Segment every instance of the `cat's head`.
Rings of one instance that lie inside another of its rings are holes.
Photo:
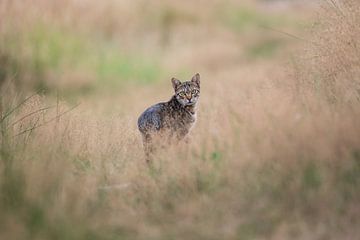
[[[178,102],[183,106],[188,106],[195,105],[197,102],[199,98],[200,94],[200,76],[198,73],[194,75],[190,81],[181,82],[181,81],[175,78],[172,78],[172,84],[175,91],[175,95]]]

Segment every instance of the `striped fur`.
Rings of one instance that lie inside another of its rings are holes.
[[[169,101],[156,104],[145,110],[140,116],[138,120],[138,128],[142,135],[145,153],[147,161],[150,161],[151,155],[154,150],[159,144],[155,139],[161,139],[163,143],[165,138],[167,144],[173,140],[178,141],[183,139],[189,132],[196,120],[196,107],[200,94],[200,75],[196,74],[190,81],[181,82],[180,80],[173,78],[172,83],[175,93]]]

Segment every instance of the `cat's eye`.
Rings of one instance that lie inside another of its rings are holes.
[[[192,94],[197,94],[199,91],[195,89],[193,91],[192,89]]]
[[[181,97],[184,97],[185,95],[185,93],[184,92],[180,92],[178,95]]]

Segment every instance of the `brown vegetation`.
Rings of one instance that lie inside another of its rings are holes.
[[[0,21],[0,130],[0,239],[355,239],[359,236],[360,164],[359,47],[360,5],[357,0],[331,1],[324,5],[311,35],[303,37],[305,41],[289,38],[269,29],[282,29],[297,34],[303,33],[302,23],[316,10],[309,6],[272,10],[265,4],[250,1],[244,5],[234,1],[195,1],[191,3],[175,1],[156,1],[152,4],[142,1],[40,1],[4,1],[0,1],[0,15],[7,21]],[[170,77],[189,78],[191,73],[199,71],[203,77],[198,119],[189,150],[182,146],[159,153],[152,169],[143,162],[141,139],[136,127],[137,116],[149,103],[167,100],[171,94]],[[292,59],[294,63],[284,63],[284,59]]]

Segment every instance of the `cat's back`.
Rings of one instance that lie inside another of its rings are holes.
[[[163,114],[166,110],[166,103],[158,103],[148,108],[142,113],[138,119],[138,127],[140,131],[140,132],[145,133],[151,131],[159,130],[161,127],[162,118]]]

